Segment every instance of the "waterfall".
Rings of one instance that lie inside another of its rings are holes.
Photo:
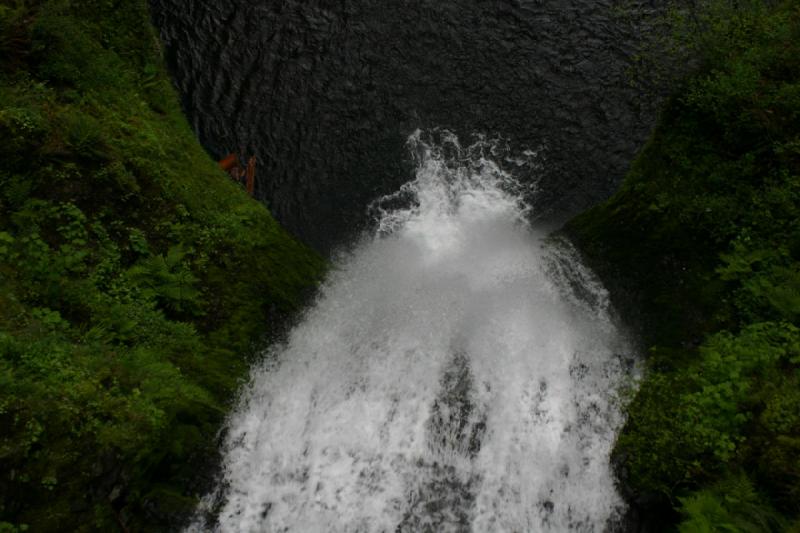
[[[624,393],[636,380],[632,347],[611,319],[607,293],[566,240],[550,237],[527,224],[526,188],[513,178],[516,169],[538,164],[535,151],[512,158],[500,141],[481,138],[464,148],[453,134],[439,131],[413,134],[408,143],[418,164],[416,178],[395,194],[373,203],[377,229],[350,253],[336,260],[318,299],[280,345],[265,354],[228,423],[219,487],[205,499],[190,531],[259,532],[462,532],[604,531],[612,529],[624,510],[609,463],[610,450],[623,421]]]

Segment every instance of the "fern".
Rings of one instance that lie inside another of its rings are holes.
[[[684,518],[678,528],[680,533],[703,533],[722,532],[757,533],[785,531],[787,526],[781,515],[765,502],[756,491],[751,481],[744,474],[730,477],[709,488],[697,492],[687,497],[679,499],[681,503],[680,511]]]
[[[199,279],[195,277],[184,260],[187,252],[181,246],[172,246],[165,256],[157,255],[152,255],[141,261],[128,270],[128,279],[141,288],[142,295],[146,298],[152,298],[168,310],[178,313],[186,313],[196,316],[201,314],[200,291],[195,287]]]

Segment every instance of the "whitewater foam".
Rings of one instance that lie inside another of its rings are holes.
[[[513,158],[497,153],[498,142],[480,138],[466,148],[447,132],[415,133],[408,143],[419,164],[415,180],[371,206],[377,217],[376,232],[335,264],[316,302],[282,345],[267,352],[229,421],[219,489],[206,497],[191,531],[387,532],[391,531],[480,532],[603,531],[611,527],[624,509],[609,464],[609,452],[623,420],[620,391],[630,385],[635,374],[631,347],[611,319],[607,293],[567,241],[549,238],[528,226],[524,188],[503,165],[537,164],[535,151]]]

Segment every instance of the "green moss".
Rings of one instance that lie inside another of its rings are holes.
[[[614,451],[624,482],[639,501],[650,502],[649,513],[681,506],[686,517],[682,530],[701,530],[718,519],[737,521],[724,481],[744,473],[759,494],[747,504],[795,517],[800,513],[800,471],[798,467],[800,422],[797,386],[800,375],[800,173],[800,8],[794,3],[712,1],[676,26],[674,48],[694,53],[699,69],[683,80],[663,110],[658,127],[633,166],[620,192],[608,202],[572,220],[567,229],[617,296],[618,306],[629,311],[651,353],[647,376],[629,409],[629,418]],[[756,526],[731,530],[763,530]]]
[[[288,236],[264,209],[218,169],[193,138],[164,69],[145,1],[33,0],[0,5],[0,392],[0,526],[3,530],[64,531],[114,530],[121,522],[133,530],[170,530],[196,503],[199,467],[214,448],[215,436],[235,389],[245,375],[249,356],[262,337],[287,314],[297,310],[321,277],[324,266],[320,258]]]

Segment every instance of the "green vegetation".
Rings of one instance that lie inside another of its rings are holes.
[[[694,66],[666,104],[656,131],[634,164],[621,190],[608,202],[578,217],[567,227],[600,275],[607,281],[623,310],[635,310],[643,341],[650,347],[649,371],[629,409],[629,419],[616,445],[615,458],[621,478],[646,513],[667,516],[683,531],[777,531],[800,526],[800,308],[800,5],[793,1],[778,2],[709,0],[690,16],[675,16],[669,49],[681,57],[693,58]]]
[[[158,531],[172,528],[195,503],[198,478],[215,447],[215,437],[235,389],[247,372],[247,359],[271,325],[298,308],[322,275],[323,261],[286,235],[263,207],[228,179],[199,147],[187,125],[162,64],[159,43],[152,30],[146,0],[3,0],[0,4],[0,531]]]

